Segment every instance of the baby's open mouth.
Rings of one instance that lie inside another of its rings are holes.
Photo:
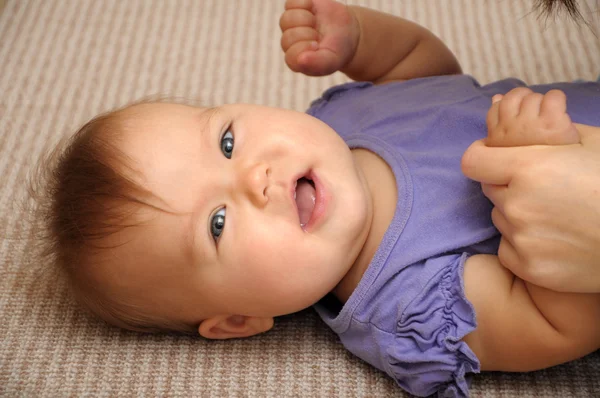
[[[305,227],[308,223],[312,215],[315,206],[316,198],[316,189],[313,181],[305,177],[303,177],[297,180],[294,196],[296,203],[301,227]]]

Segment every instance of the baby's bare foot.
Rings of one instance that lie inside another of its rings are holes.
[[[576,128],[566,111],[566,96],[561,90],[552,90],[544,94],[535,93],[527,88],[520,87],[512,90],[505,95],[497,95],[492,98],[493,103],[487,115],[488,136],[485,145],[492,146],[558,145],[580,143],[580,138]]]

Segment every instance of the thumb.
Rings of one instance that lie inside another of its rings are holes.
[[[313,41],[301,41],[296,43],[295,43],[288,48],[285,53],[285,61],[288,66],[292,71],[297,72],[305,72],[306,66],[306,54],[313,52],[318,48],[318,44]]]
[[[532,156],[532,152],[536,150],[536,147],[487,147],[482,139],[473,143],[465,152],[462,158],[461,164],[461,168],[464,175],[471,179],[482,183],[496,185],[508,185],[524,159],[528,159]]]

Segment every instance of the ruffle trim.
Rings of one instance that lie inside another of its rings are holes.
[[[437,393],[438,397],[448,398],[469,397],[469,373],[480,373],[480,364],[475,354],[461,339],[476,328],[475,310],[464,294],[463,272],[467,254],[455,255],[456,259],[441,270],[442,275],[424,287],[424,293],[419,302],[411,303],[397,323],[394,345],[388,352],[389,372],[402,388],[418,396],[427,396]]]

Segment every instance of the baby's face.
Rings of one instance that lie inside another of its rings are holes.
[[[142,175],[138,182],[159,198],[153,204],[168,212],[152,212],[149,222],[128,232],[116,254],[124,258],[127,266],[119,271],[118,280],[131,292],[140,292],[153,310],[191,322],[210,316],[223,314],[271,317],[295,312],[313,304],[335,287],[353,264],[366,238],[372,213],[368,186],[348,147],[336,133],[321,121],[302,113],[275,108],[247,105],[229,105],[210,109],[171,104],[143,104],[130,108],[131,118],[121,147]],[[313,181],[313,185],[299,180],[304,177]],[[314,207],[310,199],[314,194]]]

